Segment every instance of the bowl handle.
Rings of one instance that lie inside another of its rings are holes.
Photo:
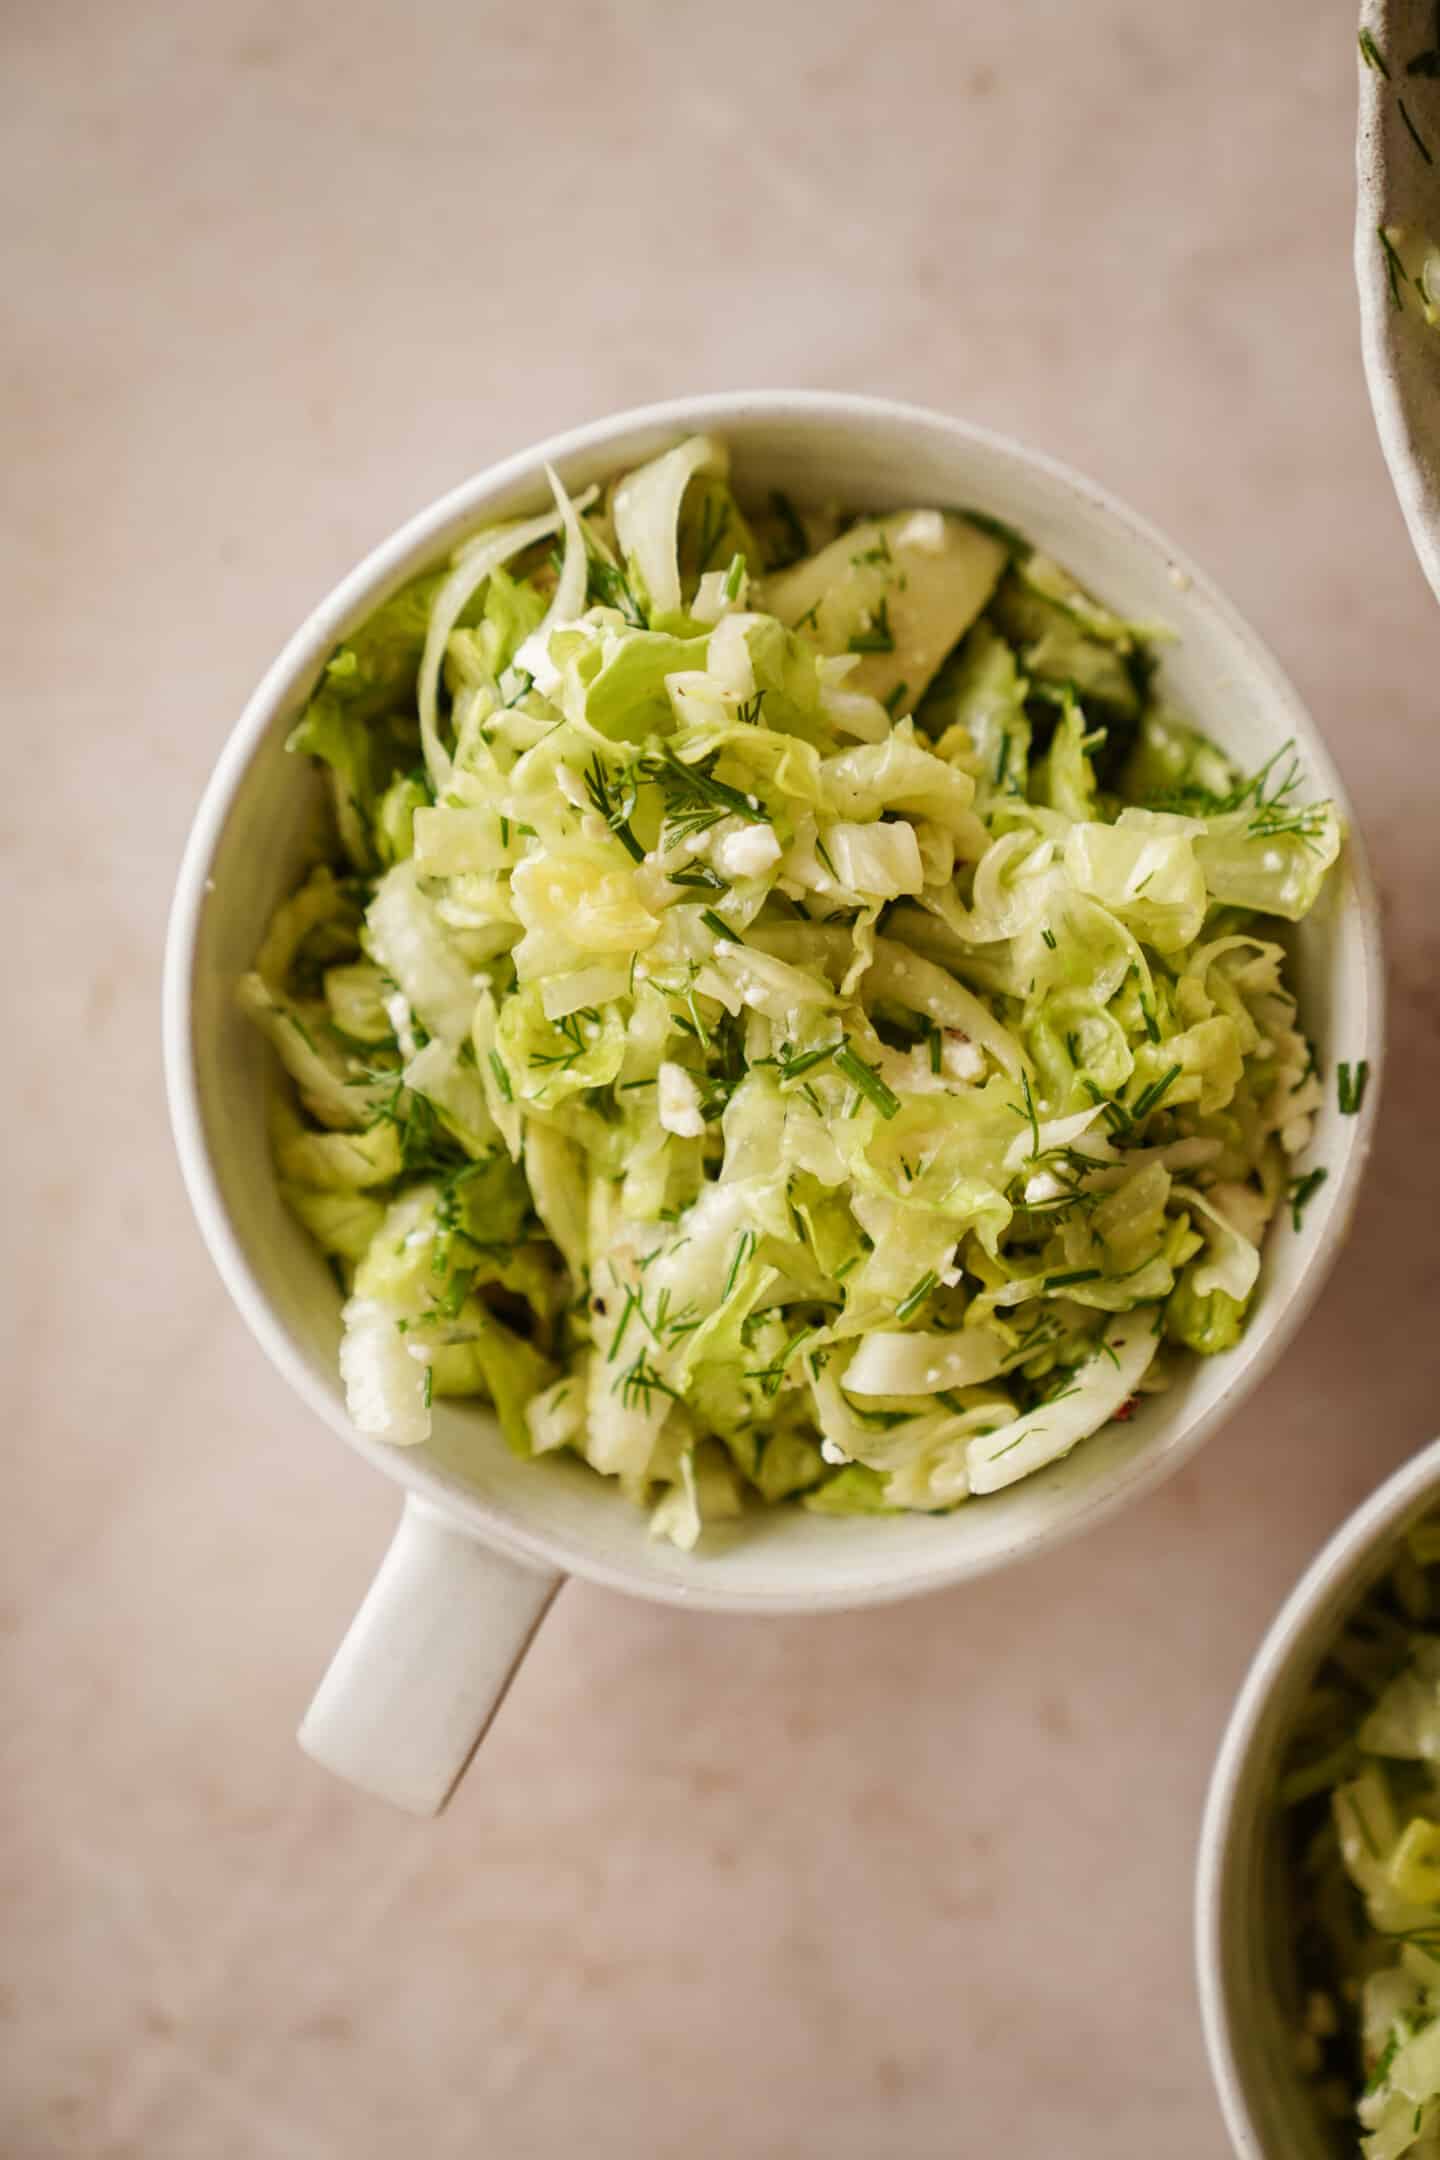
[[[299,1728],[299,1744],[315,1761],[365,1791],[417,1815],[434,1815],[444,1807],[488,1726],[563,1577],[558,1573],[483,1544],[426,1502],[409,1496],[389,1549]]]

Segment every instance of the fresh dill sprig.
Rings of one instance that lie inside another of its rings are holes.
[[[629,768],[616,783],[612,781],[595,753],[584,773],[585,791],[592,806],[619,840],[633,861],[642,863],[646,854],[628,823],[637,805],[638,791],[633,767]]]
[[[787,1369],[797,1349],[805,1342],[822,1331],[818,1323],[809,1323],[794,1332],[766,1367],[746,1371],[745,1377],[758,1383],[766,1399],[772,1399],[778,1394],[786,1376]]]
[[[1327,825],[1328,803],[1300,804],[1294,799],[1304,776],[1292,741],[1287,741],[1254,773],[1223,795],[1190,783],[1151,798],[1148,806],[1211,819],[1249,809],[1247,836],[1264,840],[1293,835],[1311,850]]]
[[[632,628],[645,629],[647,625],[645,614],[628,580],[619,567],[591,550],[587,565],[587,602],[612,608],[621,614]]]
[[[770,816],[757,799],[713,777],[721,753],[716,749],[694,763],[685,763],[666,745],[656,754],[644,759],[637,770],[660,787],[665,806],[665,851],[708,830],[726,816],[736,816],[752,823],[771,823]]]
[[[590,1046],[583,1033],[582,1022],[588,1020],[598,1026],[600,1019],[599,1012],[592,1008],[585,1008],[564,1016],[553,1024],[556,1031],[564,1040],[566,1049],[552,1053],[533,1053],[528,1061],[531,1066],[539,1068],[556,1067],[562,1070],[569,1070]]]

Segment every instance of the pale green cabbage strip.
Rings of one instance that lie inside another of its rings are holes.
[[[402,1445],[424,1441],[437,1394],[486,1397],[518,1454],[575,1450],[683,1545],[754,1497],[832,1511],[943,1510],[1044,1468],[1166,1379],[1175,1350],[1225,1350],[1243,1331],[1271,1213],[1315,1184],[1292,1174],[1321,1094],[1272,931],[1310,908],[1342,839],[1331,805],[1309,801],[1288,754],[1248,781],[1152,695],[1148,633],[1113,616],[1057,565],[985,521],[923,507],[848,522],[776,499],[747,517],[729,490],[724,444],[697,437],[576,504],[553,477],[554,510],[471,538],[448,569],[407,586],[339,649],[291,741],[329,769],[344,863],[320,868],[280,913],[240,993],[296,1084],[275,1110],[275,1155],[288,1202],[334,1261],[347,1295],[342,1370],[355,1424]]]

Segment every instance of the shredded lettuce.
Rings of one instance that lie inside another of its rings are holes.
[[[274,1112],[280,1188],[345,1285],[342,1371],[355,1424],[401,1445],[424,1442],[436,1395],[488,1399],[509,1446],[528,1457],[570,1451],[654,1513],[656,1532],[688,1548],[748,1505],[799,1498],[819,1513],[945,1511],[1050,1464],[1165,1381],[1176,1357],[1232,1346],[1259,1291],[1260,1241],[1295,1182],[1320,1091],[1273,930],[1311,907],[1342,842],[1338,821],[1285,754],[1247,780],[1183,718],[1152,700],[1154,630],[1120,619],[1061,566],[969,518],[923,506],[851,519],[735,500],[724,444],[698,436],[577,500],[549,473],[552,508],[467,539],[449,565],[403,588],[337,651],[292,741],[331,770],[342,871],[321,866],[279,910],[239,994],[294,1084]]]
[[[1390,1570],[1351,1617],[1300,1707],[1278,1794],[1288,1812],[1289,1938],[1298,1963],[1297,1980],[1307,2009],[1297,2051],[1328,2110],[1357,2126],[1364,2160],[1431,2160],[1440,2142],[1440,1631],[1440,1523],[1433,1517],[1415,1524],[1398,1544]]]

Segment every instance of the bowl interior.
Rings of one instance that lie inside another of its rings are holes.
[[[1277,1786],[1290,1735],[1315,1673],[1351,1615],[1386,1570],[1399,1539],[1440,1497],[1439,1441],[1394,1475],[1343,1527],[1312,1564],[1273,1625],[1242,1691],[1219,1761],[1206,1818],[1199,1897],[1199,1941],[1202,1999],[1213,2065],[1235,2148],[1247,2160],[1330,2160],[1355,2150],[1355,2140],[1323,2114],[1295,2056],[1301,2006],[1290,1923],[1291,1903]]]
[[[981,508],[1009,520],[1066,563],[1122,614],[1170,624],[1179,637],[1163,649],[1162,686],[1247,767],[1295,739],[1314,791],[1343,797],[1339,781],[1294,691],[1237,615],[1147,527],[1071,474],[1009,444],[930,415],[868,401],[778,395],[690,401],[564,437],[456,491],[379,550],[317,611],[262,684],[222,759],[196,827],[176,903],[167,991],[168,1070],[182,1158],[205,1233],[234,1295],[266,1348],[317,1412],[392,1475],[457,1509],[480,1531],[575,1570],[664,1598],[755,1609],[848,1603],[897,1595],[982,1571],[1104,1512],[1181,1460],[1253,1384],[1298,1318],[1345,1226],[1373,1113],[1378,1069],[1362,1117],[1339,1119],[1330,1093],[1310,1159],[1329,1171],[1298,1236],[1282,1221],[1269,1240],[1257,1317],[1236,1353],[1196,1365],[1173,1391],[1086,1443],[1064,1462],[953,1516],[831,1520],[791,1507],[758,1512],[693,1557],[649,1539],[643,1516],[575,1461],[515,1462],[481,1410],[441,1405],[431,1445],[401,1453],[352,1434],[337,1381],[338,1297],[324,1264],[278,1200],[264,1132],[269,1051],[234,1007],[233,984],[251,962],[271,912],[313,858],[321,826],[319,786],[283,743],[338,635],[481,522],[539,505],[547,455],[573,488],[652,453],[698,425],[728,439],[741,498],[779,485],[796,497],[874,509],[917,503]],[[1334,1057],[1379,1059],[1379,987],[1372,897],[1357,842],[1322,905],[1293,940],[1304,1015],[1328,1070]]]

